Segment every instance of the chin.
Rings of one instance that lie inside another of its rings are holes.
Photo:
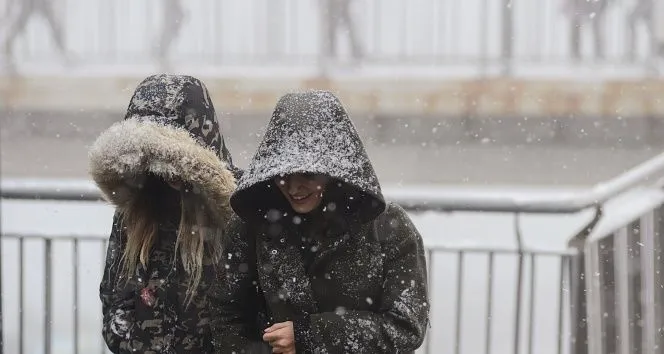
[[[315,209],[315,208],[299,206],[293,208],[297,213],[301,214],[305,214],[309,213]]]
[[[318,204],[311,204],[303,205],[291,204],[291,206],[295,212],[299,213],[300,214],[307,214],[313,211],[317,208]]]

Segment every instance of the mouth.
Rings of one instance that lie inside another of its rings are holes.
[[[307,202],[313,195],[315,193],[309,193],[311,194],[301,195],[290,195],[290,200],[296,204],[303,204]]]

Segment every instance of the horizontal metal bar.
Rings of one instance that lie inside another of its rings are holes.
[[[108,239],[108,236],[98,235],[100,236],[90,235],[47,235],[29,234],[7,233],[2,233],[0,237],[5,238],[13,239],[36,240],[44,240],[67,241],[104,241]]]
[[[605,202],[618,195],[647,181],[657,181],[664,170],[664,152],[609,181],[600,183],[587,190],[576,193],[559,193],[547,195],[536,195],[530,196],[526,193],[457,192],[453,193],[403,187],[385,190],[385,195],[388,200],[396,202],[409,211],[472,211],[495,212],[552,213],[574,213]],[[98,189],[90,181],[16,180],[3,180],[0,184],[1,198],[6,199],[76,201],[101,201],[102,197]]]
[[[88,241],[107,241],[107,236],[84,235],[80,236],[76,235],[64,235],[60,236],[29,234],[6,233],[0,235],[1,238],[30,240],[36,240],[71,241],[83,242]],[[484,247],[472,247],[468,246],[458,247],[436,245],[426,246],[426,249],[435,253],[455,253],[459,252],[470,253],[516,254],[520,251],[516,249],[503,249]],[[533,249],[525,249],[521,252],[528,255],[543,256],[551,256],[555,257],[562,256],[572,256],[577,254],[577,251],[572,249],[568,250],[553,251]]]
[[[502,249],[496,248],[496,249],[485,247],[470,247],[466,246],[462,247],[436,246],[426,246],[427,249],[438,253],[453,253],[462,251],[462,252],[471,254],[474,253],[514,254],[519,254],[519,249]],[[526,255],[547,256],[572,256],[578,254],[578,251],[573,249],[556,251],[540,250],[533,250],[523,249],[521,252]]]
[[[458,194],[453,196],[428,192],[424,190],[413,192],[406,188],[392,191],[386,196],[391,200],[410,210],[466,211],[505,212],[544,213],[573,213],[601,204],[626,191],[648,181],[657,182],[664,173],[664,153],[661,154],[608,181],[599,183],[586,190],[575,193],[561,193],[544,196],[537,196],[529,197],[523,193],[517,194],[477,193]]]
[[[3,179],[0,183],[0,196],[4,199],[37,200],[72,201],[102,201],[103,198],[98,188],[91,181],[85,180],[73,180],[33,179]]]

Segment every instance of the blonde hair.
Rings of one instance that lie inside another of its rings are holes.
[[[185,302],[187,306],[191,303],[202,278],[203,266],[207,263],[217,264],[221,256],[221,241],[222,232],[221,227],[215,224],[209,212],[204,199],[200,194],[192,192],[190,188],[183,185],[180,191],[180,219],[175,247],[172,260],[174,264],[178,255],[188,278]],[[156,210],[158,206],[155,202],[158,184],[154,177],[151,182],[149,178],[133,199],[122,212],[122,222],[127,234],[127,239],[122,258],[123,272],[127,281],[134,275],[139,264],[147,269],[150,259],[150,252],[158,236],[159,223],[157,217]]]

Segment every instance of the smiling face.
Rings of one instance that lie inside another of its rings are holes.
[[[306,214],[318,208],[321,203],[324,190],[329,178],[319,174],[303,174],[299,173],[290,175],[276,177],[275,182],[282,193],[296,212],[302,214]]]

